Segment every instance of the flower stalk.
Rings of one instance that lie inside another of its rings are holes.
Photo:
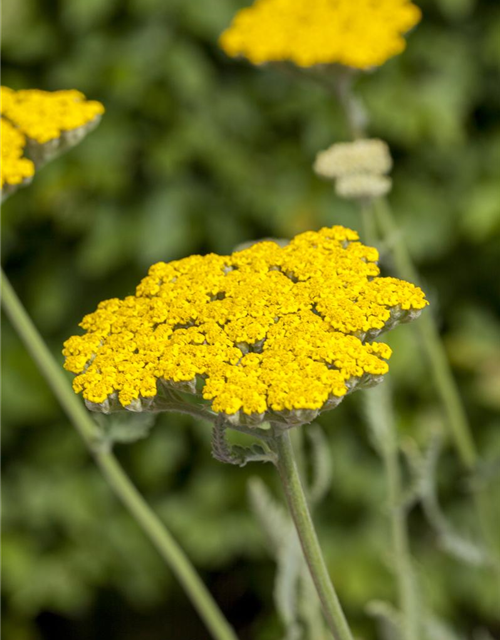
[[[431,370],[431,374],[434,380],[457,452],[465,469],[470,472],[475,472],[480,459],[472,434],[471,426],[455,379],[434,317],[432,313],[423,315],[417,327]],[[399,275],[416,284],[420,283],[421,279],[404,238],[399,230],[388,201],[383,197],[372,198],[368,209],[364,202],[361,213],[365,232],[371,235],[378,228],[392,252],[394,262]],[[354,95],[351,84],[344,87],[344,94],[339,96],[338,78],[334,83],[334,92],[340,100],[346,119],[351,137],[355,141],[364,136],[366,124],[360,130],[359,121],[353,116],[359,109],[359,102]],[[491,543],[492,535],[489,527],[482,515],[486,509],[484,496],[479,492],[473,494],[474,508],[478,516],[483,534],[493,558],[493,569],[498,578],[498,555],[495,549],[495,545]],[[399,582],[401,603],[404,610],[410,594],[409,582],[402,578]],[[397,523],[393,523],[393,531],[397,534]],[[331,91],[331,87],[325,82],[325,88]],[[367,214],[371,214],[371,221],[367,220]],[[411,588],[415,589],[414,582]]]
[[[285,494],[287,504],[293,519],[307,564],[321,602],[326,620],[335,640],[354,640],[328,572],[310,514],[305,494],[299,474],[290,437],[289,430],[275,430],[274,444],[276,456],[276,463]]]
[[[441,399],[455,443],[457,450],[464,466],[471,471],[476,465],[478,457],[470,426],[439,332],[432,314],[424,314],[417,326],[431,369],[438,393]],[[421,280],[404,239],[398,229],[386,198],[371,198],[370,212],[365,202],[362,208],[363,226],[372,238],[376,227],[380,227],[385,240],[390,244],[396,268],[401,276],[417,285]],[[365,135],[366,119],[362,127],[359,118],[355,116],[361,108],[350,84],[343,84],[336,78],[336,91],[345,115],[352,139],[356,140]],[[367,219],[370,214],[371,219]]]
[[[416,328],[422,339],[422,343],[430,363],[437,389],[442,401],[460,458],[467,469],[472,470],[477,462],[477,453],[464,407],[446,355],[445,349],[432,314],[423,314]],[[398,229],[387,201],[383,199],[379,199],[373,202],[373,210],[381,229],[391,248],[397,270],[404,277],[416,284],[421,280],[415,267],[404,239]]]
[[[100,446],[98,431],[96,425],[73,392],[67,380],[34,325],[2,270],[1,279],[2,306],[24,344],[37,364],[69,418],[90,451],[115,494],[128,510],[174,573],[215,640],[237,640],[236,635],[181,548],[132,483],[109,448]]]
[[[380,446],[386,474],[388,493],[392,542],[392,550],[394,554],[394,565],[398,587],[399,603],[402,614],[402,640],[420,640],[418,596],[409,544],[408,526],[403,501],[401,471],[394,424],[387,424],[385,441]]]

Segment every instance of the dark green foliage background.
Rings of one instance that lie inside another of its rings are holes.
[[[6,271],[58,360],[63,340],[77,331],[77,322],[102,299],[130,294],[151,263],[199,252],[230,252],[238,243],[267,236],[282,237],[336,223],[361,229],[356,206],[337,200],[330,186],[315,177],[310,168],[317,150],[349,137],[339,107],[322,89],[269,68],[259,69],[227,58],[217,47],[217,37],[243,2],[233,0],[3,0],[3,83],[14,88],[77,88],[107,106],[101,125],[78,147],[42,170],[31,185],[7,201],[2,210],[3,258]],[[370,133],[389,141],[395,160],[392,206],[426,282],[483,458],[493,464],[500,457],[500,300],[500,7],[495,0],[424,0],[424,21],[410,36],[407,52],[357,83],[371,116]],[[3,324],[3,572],[4,634],[10,640],[54,639],[195,640],[208,637],[183,593],[130,517],[115,500],[6,319]],[[173,415],[163,415],[147,439],[117,449],[128,471],[191,557],[243,639],[270,640],[283,635],[272,602],[273,563],[247,505],[246,484],[250,475],[261,474],[279,494],[272,469],[259,464],[240,469],[221,465],[210,458],[210,426]],[[390,571],[383,471],[363,423],[361,394],[355,394],[321,420],[329,439],[335,481],[317,516],[320,537],[340,595],[359,638],[375,639],[374,624],[364,610],[370,599],[396,599]],[[466,639],[500,638],[498,587],[490,573],[446,555],[417,507],[409,517],[413,548],[426,600]],[[401,327],[388,339],[395,350],[391,370],[401,432],[424,446],[432,427],[442,423],[439,404],[413,328]],[[477,536],[477,520],[471,505],[469,484],[452,447],[446,448],[437,478],[442,501],[450,520],[468,536]],[[490,486],[492,524],[500,533],[498,477]]]

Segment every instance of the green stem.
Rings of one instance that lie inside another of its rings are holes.
[[[477,453],[458,388],[454,379],[444,347],[432,313],[425,312],[415,324],[415,330],[419,332],[425,352],[430,363],[437,390],[441,398],[457,448],[463,463],[468,469],[472,469],[477,461]],[[374,210],[383,233],[392,250],[396,267],[402,277],[419,285],[420,279],[404,239],[397,227],[388,204],[385,200],[379,199],[374,205]]]
[[[393,425],[387,425],[387,430],[391,429],[381,447],[386,473],[388,489],[392,542],[392,548],[394,555],[394,562],[398,586],[399,604],[403,620],[403,640],[420,640],[419,625],[418,596],[414,575],[409,544],[409,537],[405,512],[403,506],[402,485],[400,463]]]
[[[377,233],[373,209],[368,202],[363,202],[359,204],[362,218],[362,222],[364,239],[365,243],[373,247],[377,246]]]
[[[470,470],[475,466],[478,456],[471,433],[471,429],[437,327],[431,313],[424,313],[416,324],[416,329],[420,334],[432,371],[433,376],[453,434],[458,452],[465,467]],[[394,220],[386,199],[380,199],[373,202],[373,210],[386,239],[390,243],[397,269],[403,277],[417,284],[420,279],[405,242]],[[364,113],[361,105],[357,102],[352,89],[352,83],[348,78],[341,82],[337,81],[337,95],[342,105],[352,138],[357,139],[365,136],[366,118],[360,118],[358,113]]]
[[[275,433],[275,444],[277,456],[277,466],[283,487],[287,503],[297,530],[305,558],[312,578],[319,596],[327,622],[335,640],[354,640],[329,575],[321,550],[310,514],[305,495],[299,475],[289,432],[280,430]]]
[[[72,423],[80,434],[115,493],[155,546],[166,563],[175,574],[215,640],[237,640],[236,636],[185,554],[158,517],[154,513],[129,479],[113,454],[98,444],[98,435],[96,425],[71,389],[67,379],[45,344],[2,270],[1,275],[2,297],[2,305],[23,342],[37,364]]]
[[[356,97],[352,89],[353,82],[356,77],[352,70],[341,70],[339,69],[333,81],[332,87],[345,113],[348,127],[351,135],[354,140],[360,139],[364,137],[364,131],[366,124],[366,115],[363,107],[360,101]]]
[[[129,479],[115,457],[110,453],[99,453],[95,454],[97,463],[116,494],[155,546],[166,563],[172,570],[188,595],[192,603],[214,638],[218,640],[236,640],[236,635],[203,583],[189,560],[179,545],[156,514],[152,510],[139,492]]]

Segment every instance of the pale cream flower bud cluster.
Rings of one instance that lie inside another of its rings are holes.
[[[336,192],[340,197],[348,199],[369,199],[383,196],[391,190],[392,180],[386,174],[392,169],[392,160],[388,146],[384,141],[377,139],[365,139],[347,143],[337,143],[317,155],[314,165],[314,171],[321,177],[335,181]]]

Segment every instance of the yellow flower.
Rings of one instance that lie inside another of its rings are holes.
[[[398,279],[379,277],[377,249],[362,245],[355,231],[338,226],[296,236],[286,247],[267,240],[225,257],[213,254],[153,265],[132,296],[104,301],[80,323],[87,333],[67,339],[64,346],[65,368],[75,373],[74,390],[82,394],[91,408],[99,410],[123,407],[136,410],[149,407],[164,386],[201,393],[214,412],[222,413],[235,422],[283,418],[297,421],[297,412],[314,412],[333,407],[352,389],[376,383],[388,370],[389,346],[371,341],[383,331],[415,317],[428,304],[420,288]]]
[[[231,26],[221,35],[220,45],[229,56],[244,56],[256,65],[268,62],[289,61],[301,67],[307,67],[319,64],[338,64],[361,69],[382,65],[387,59],[402,52],[406,45],[402,36],[419,22],[421,15],[419,8],[407,0],[314,0],[257,0],[251,7],[240,10],[236,15]]]
[[[24,157],[24,152],[26,144],[26,139],[24,135],[9,122],[2,117],[0,134],[1,136],[1,157],[0,186],[3,191],[10,187],[16,186],[30,179],[34,174],[34,165],[32,161]]]
[[[72,131],[88,125],[99,118],[104,111],[103,105],[96,101],[87,101],[84,95],[78,91],[72,90],[49,92],[35,89],[15,91],[6,87],[1,87],[1,96],[2,102],[1,109],[2,115],[21,130],[28,138],[41,144],[60,138],[63,133]]]
[[[1,184],[2,198],[6,197],[19,186],[28,182],[38,168],[54,156],[79,142],[98,123],[104,108],[100,102],[86,100],[84,95],[75,90],[50,92],[38,90],[27,90],[15,91],[2,85],[0,106],[2,143],[1,147]]]

